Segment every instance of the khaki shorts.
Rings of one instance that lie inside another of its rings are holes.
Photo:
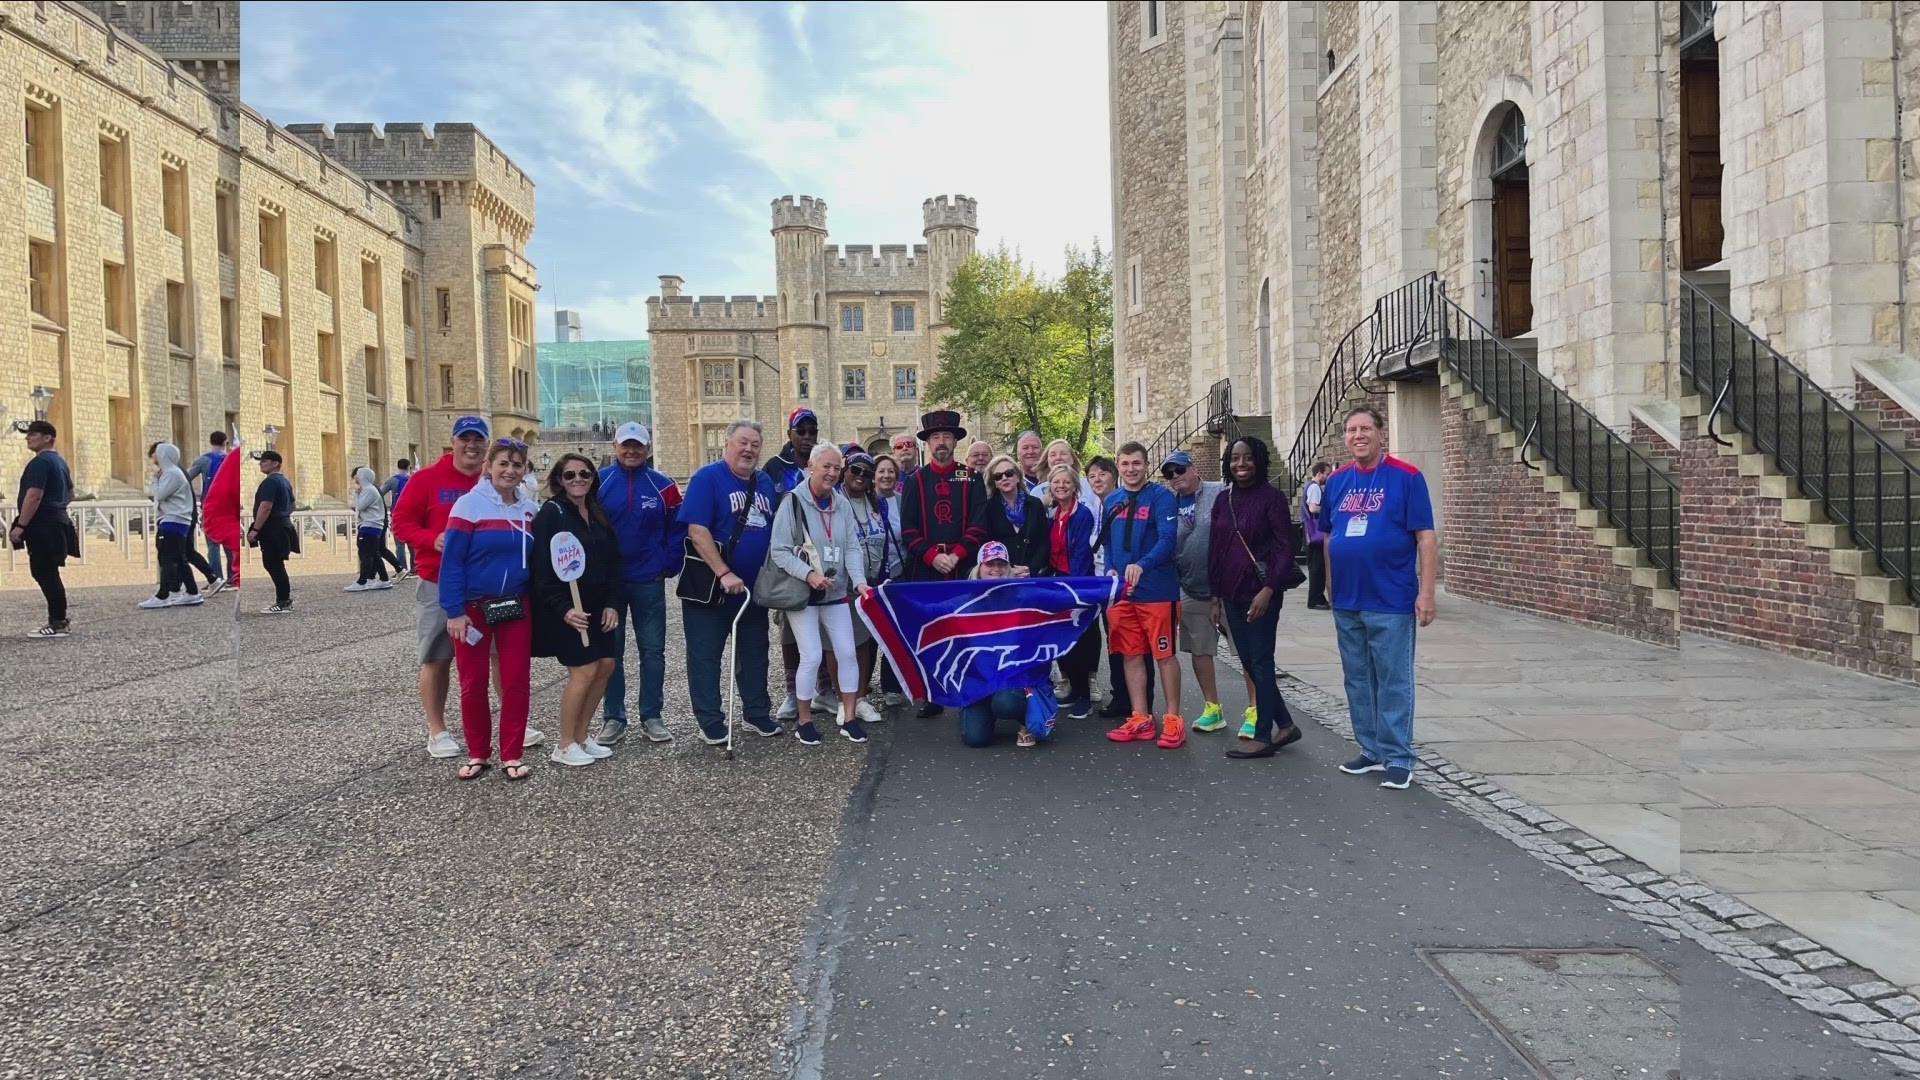
[[[1180,604],[1180,620],[1179,637],[1180,651],[1189,655],[1211,657],[1216,656],[1220,634],[1211,621],[1211,601],[1192,599],[1184,596]]]
[[[418,656],[420,664],[451,661],[454,655],[451,641],[447,632],[447,616],[440,606],[438,584],[421,578],[416,587]]]

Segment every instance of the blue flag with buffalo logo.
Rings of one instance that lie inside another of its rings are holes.
[[[1004,689],[1026,690],[1048,682],[1047,668],[1070,649],[1116,597],[1119,581],[1103,577],[1053,577],[929,582],[889,582],[855,604],[908,694],[915,700],[930,701],[949,708],[962,708]]]

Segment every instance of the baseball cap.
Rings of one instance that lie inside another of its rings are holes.
[[[983,564],[993,562],[1011,562],[1007,548],[1002,542],[988,542],[982,546],[979,552],[979,562]]]
[[[846,468],[862,467],[870,471],[874,468],[875,463],[873,458],[863,451],[855,450],[845,454],[844,463]]]
[[[793,430],[805,421],[812,420],[818,426],[818,417],[813,410],[804,407],[794,410],[789,416],[787,424],[788,430]]]
[[[1168,467],[1190,468],[1193,464],[1191,456],[1187,451],[1180,450],[1172,453],[1162,463],[1161,470],[1164,475]]]
[[[24,433],[57,437],[56,427],[48,421],[37,419],[28,423]]]
[[[650,446],[651,442],[650,432],[646,426],[637,422],[627,422],[617,428],[614,439],[615,444],[619,444],[631,441]]]
[[[478,416],[469,415],[458,418],[453,425],[452,434],[456,438],[466,434],[478,434],[484,438],[490,435],[489,425],[485,419]]]

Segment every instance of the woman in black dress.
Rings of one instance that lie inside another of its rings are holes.
[[[617,540],[599,496],[599,475],[589,458],[568,452],[553,465],[546,485],[551,496],[534,518],[531,574],[533,607],[533,655],[558,659],[570,671],[561,702],[561,733],[550,759],[565,766],[586,766],[613,753],[588,736],[589,723],[606,690],[617,653],[615,632],[624,592],[621,558]],[[551,548],[556,534],[572,533],[585,552],[585,566],[577,582],[580,604],[576,611],[571,588],[554,571]]]
[[[1039,499],[1030,494],[1017,464],[1012,457],[1003,454],[992,458],[986,471],[990,496],[986,512],[988,539],[1007,546],[1014,577],[1041,576],[1046,573],[1048,554],[1048,522],[1045,508]]]

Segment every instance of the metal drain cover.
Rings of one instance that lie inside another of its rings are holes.
[[[1417,951],[1430,968],[1544,1080],[1647,1080],[1679,1077],[1679,984],[1672,974],[1635,949],[1583,948],[1424,948]]]

